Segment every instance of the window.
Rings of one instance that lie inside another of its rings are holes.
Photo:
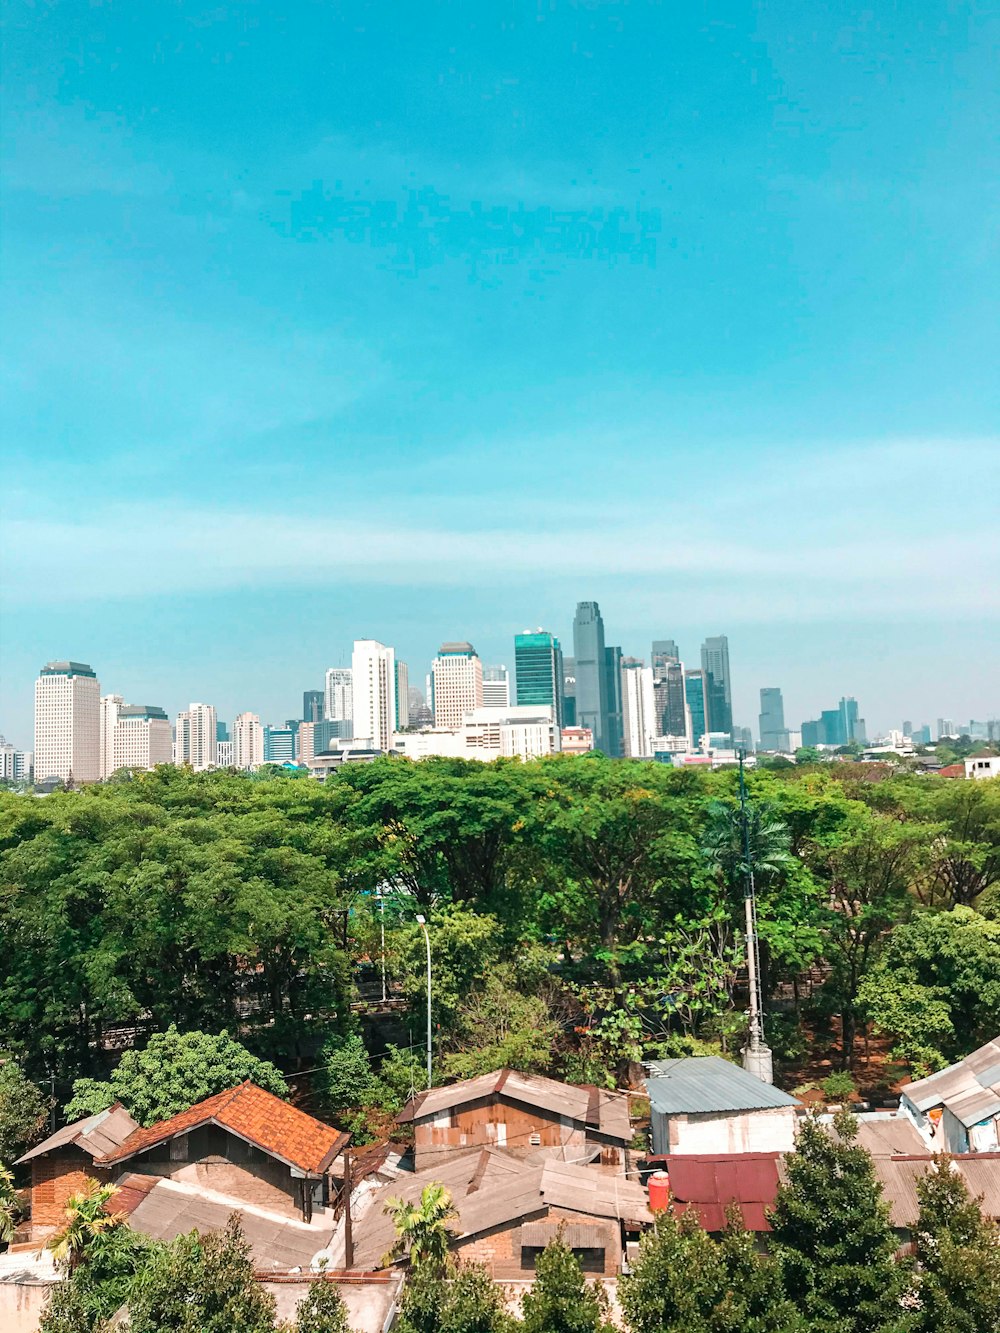
[[[529,1137],[529,1145],[533,1147],[537,1147],[541,1146],[541,1134],[537,1131],[532,1131]]]

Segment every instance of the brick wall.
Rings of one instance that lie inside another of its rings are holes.
[[[565,1221],[568,1225],[582,1222],[594,1225],[595,1248],[604,1247],[603,1276],[613,1277],[617,1275],[621,1260],[620,1229],[618,1223],[608,1219],[597,1219],[567,1210],[550,1208],[520,1219],[513,1223],[480,1233],[466,1242],[460,1242],[454,1248],[455,1255],[463,1262],[475,1262],[484,1264],[495,1278],[502,1279],[522,1278],[533,1271],[533,1260],[522,1266],[521,1223],[528,1220]]]
[[[89,1155],[77,1148],[71,1146],[32,1160],[31,1207],[31,1232],[33,1240],[42,1238],[59,1229],[64,1224],[66,1207],[70,1196],[83,1192],[88,1178],[98,1179],[103,1183],[110,1179],[109,1172],[95,1167]]]
[[[263,1208],[289,1218],[300,1218],[300,1182],[293,1178],[285,1165],[261,1154],[261,1160],[246,1164],[240,1164],[214,1158],[186,1161],[172,1161],[162,1156],[163,1148],[157,1148],[124,1164],[125,1169],[145,1174],[155,1175],[226,1194],[245,1203]]]

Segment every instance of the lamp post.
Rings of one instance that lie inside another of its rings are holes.
[[[428,1089],[432,1088],[432,989],[431,950],[429,934],[426,921],[423,915],[417,915],[416,920],[422,929],[425,937],[427,958],[427,1014],[426,1037],[427,1082]]]
[[[744,900],[747,940],[748,979],[750,996],[748,1045],[744,1051],[744,1068],[766,1082],[773,1083],[772,1054],[765,1041],[763,1027],[763,999],[760,981],[760,968],[756,913],[756,899],[749,815],[744,771],[745,751],[741,749],[739,753],[739,796],[745,877]]]

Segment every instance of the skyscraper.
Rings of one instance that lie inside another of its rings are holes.
[[[842,697],[839,706],[841,718],[841,732],[845,738],[842,744],[849,744],[853,742],[865,744],[867,739],[864,719],[859,717],[859,708],[856,699],[852,697]]]
[[[622,684],[622,649],[617,646],[609,646],[605,648],[606,668],[605,674],[606,682],[607,754],[612,757],[621,757],[624,752],[624,738]]]
[[[216,710],[214,706],[200,703],[192,703],[189,709],[179,713],[177,717],[175,744],[175,758],[178,765],[190,764],[195,771],[202,771],[216,767],[218,751]]]
[[[706,638],[701,650],[701,659],[705,690],[705,710],[707,729],[713,732],[731,734],[733,729],[731,685],[728,638],[723,635]]]
[[[588,601],[578,603],[573,628],[576,671],[576,709],[577,725],[590,729],[594,735],[594,749],[609,753],[607,660],[603,621],[597,602]]]
[[[571,657],[563,657],[563,707],[564,727],[576,727],[576,692],[575,659]]]
[[[680,662],[680,656],[678,647],[675,641],[669,640],[656,640],[652,641],[651,664],[654,669],[658,663],[673,662]]]
[[[622,684],[624,747],[626,756],[632,758],[651,758],[653,754],[652,740],[659,734],[656,713],[652,668],[646,667],[632,658],[622,666],[620,673]]]
[[[517,706],[545,704],[553,708],[556,726],[561,728],[563,724],[563,660],[559,640],[549,632],[540,629],[515,635],[515,669]]]
[[[684,666],[679,660],[667,655],[655,654],[652,669],[657,719],[657,735],[687,736],[687,720]]]
[[[761,749],[768,751],[787,751],[789,742],[788,730],[785,725],[781,690],[777,687],[762,687],[760,692],[759,736]]]
[[[116,769],[115,758],[115,734],[120,710],[124,703],[124,697],[115,693],[100,697],[100,723],[99,740],[100,762],[100,778],[106,780]]]
[[[510,706],[510,682],[508,668],[504,665],[483,667],[483,707],[505,709]]]
[[[354,641],[352,658],[353,732],[356,739],[369,741],[374,748],[388,753],[391,748],[392,736],[396,719],[396,681],[394,649],[374,639]]]
[[[483,706],[483,666],[472,644],[463,641],[443,643],[432,665],[434,720],[435,726],[441,728],[456,728],[462,725],[465,714]]]
[[[264,763],[293,763],[297,760],[299,723],[295,720],[288,720],[283,727],[264,726]]]
[[[839,707],[833,709],[821,711],[820,720],[821,733],[826,744],[840,747],[846,745],[848,739],[846,727],[846,721]]]
[[[698,748],[702,737],[707,731],[707,721],[705,705],[705,673],[697,669],[689,669],[684,672],[686,701],[690,723],[689,733],[692,746]]]
[[[324,721],[350,721],[353,717],[352,672],[351,668],[330,668],[326,671],[325,680]]]
[[[325,692],[321,690],[308,690],[303,692],[303,701],[302,722],[314,722],[323,721],[325,714]]]
[[[72,661],[52,661],[42,668],[35,687],[35,782],[40,783],[53,779],[65,782],[71,778],[74,782],[97,781],[100,777],[100,685],[95,673],[89,665]]]
[[[118,709],[111,771],[126,769],[134,771],[154,769],[158,764],[169,764],[172,757],[171,725],[167,714],[163,708],[151,705],[122,705]]]
[[[248,712],[243,712],[236,716],[232,727],[233,747],[233,763],[238,768],[247,769],[256,768],[265,762],[265,730],[258,715]]]
[[[408,664],[397,657],[395,664],[396,703],[395,730],[401,730],[408,728],[410,724]]]

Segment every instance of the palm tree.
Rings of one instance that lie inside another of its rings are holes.
[[[21,1212],[21,1201],[15,1188],[13,1174],[4,1164],[0,1163],[0,1242],[8,1242],[13,1238]]]
[[[108,1233],[124,1223],[125,1215],[121,1213],[110,1213],[106,1205],[119,1190],[116,1186],[88,1178],[83,1193],[71,1196],[66,1207],[66,1226],[48,1240],[47,1245],[57,1262],[67,1262],[71,1273],[86,1259],[91,1249],[99,1246]]]
[[[702,841],[703,853],[730,887],[741,891],[748,873],[742,810],[715,799],[708,805],[706,826]],[[755,877],[758,881],[776,878],[795,862],[788,829],[772,805],[747,803],[746,812],[750,859]]]
[[[431,1183],[423,1188],[419,1206],[397,1196],[387,1199],[384,1212],[392,1217],[397,1235],[396,1242],[384,1258],[382,1263],[389,1263],[407,1253],[413,1267],[425,1266],[442,1272],[447,1264],[449,1242],[456,1232],[448,1223],[457,1216],[450,1192],[440,1183]]]

